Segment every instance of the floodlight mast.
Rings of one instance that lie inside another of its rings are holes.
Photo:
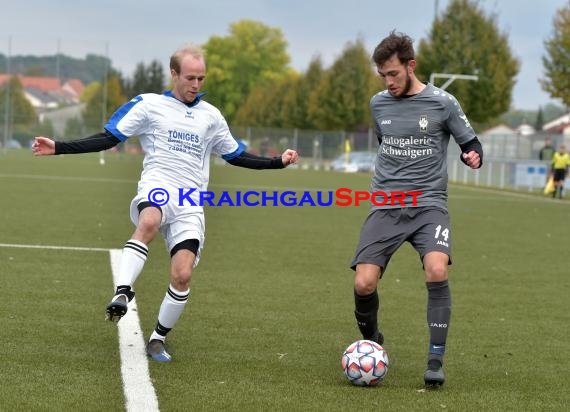
[[[102,115],[102,127],[104,127],[106,122],[107,112],[108,88],[108,74],[109,71],[108,64],[109,44],[107,41],[105,44],[105,58],[103,78],[102,91],[102,101],[101,105],[102,111],[101,109]],[[105,165],[106,161],[105,160],[105,152],[100,150],[99,155],[99,161],[100,165]]]
[[[4,120],[3,143],[3,153],[6,154],[8,145],[9,136],[11,129],[10,130],[11,112],[11,101],[10,103],[11,95],[11,83],[10,85],[11,77],[11,69],[10,65],[11,53],[11,35],[8,38],[8,52],[6,58],[6,70],[7,78],[6,76],[5,97]]]
[[[430,83],[434,85],[435,78],[447,78],[448,80],[441,86],[438,87],[444,91],[455,79],[468,80],[477,81],[479,76],[475,75],[456,74],[440,73],[432,73],[430,76]]]

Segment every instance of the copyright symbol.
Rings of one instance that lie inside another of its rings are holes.
[[[150,191],[147,197],[150,203],[154,205],[155,206],[162,206],[168,203],[169,199],[169,195],[168,191],[162,188],[155,188]]]

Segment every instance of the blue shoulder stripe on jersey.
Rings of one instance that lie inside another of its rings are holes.
[[[197,94],[195,100],[189,103],[183,102],[185,104],[189,107],[193,107],[194,106],[200,102],[202,97],[207,93],[204,92],[202,92]],[[163,92],[163,95],[174,98],[175,99],[179,101],[181,101],[180,100],[176,98],[171,90],[170,90]]]
[[[129,136],[124,135],[117,129],[117,125],[120,121],[132,108],[136,104],[141,101],[142,101],[142,97],[140,95],[135,97],[128,102],[124,104],[114,113],[108,121],[104,128],[110,133],[122,141],[127,140]]]
[[[222,155],[222,158],[227,161],[235,158],[242,154],[245,150],[246,146],[241,140],[237,140],[238,144],[238,148],[233,152],[229,154]]]

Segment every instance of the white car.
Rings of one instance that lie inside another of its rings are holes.
[[[8,149],[21,149],[22,147],[21,143],[18,140],[12,139],[5,142],[5,148]],[[0,147],[3,147],[4,142],[1,139],[0,142]]]
[[[374,170],[374,164],[377,154],[376,152],[360,151],[356,151],[348,153],[340,155],[333,160],[330,165],[331,170],[349,173],[364,172],[369,172]]]

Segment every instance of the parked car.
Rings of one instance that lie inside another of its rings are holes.
[[[7,149],[21,149],[22,147],[21,143],[17,140],[13,139],[11,139],[7,141],[5,147]],[[4,143],[1,139],[0,142],[0,147],[3,147]]]
[[[333,171],[337,171],[349,173],[364,172],[368,172],[373,171],[375,159],[377,155],[377,152],[359,151],[347,153],[340,155],[333,160],[330,165],[330,169]]]

